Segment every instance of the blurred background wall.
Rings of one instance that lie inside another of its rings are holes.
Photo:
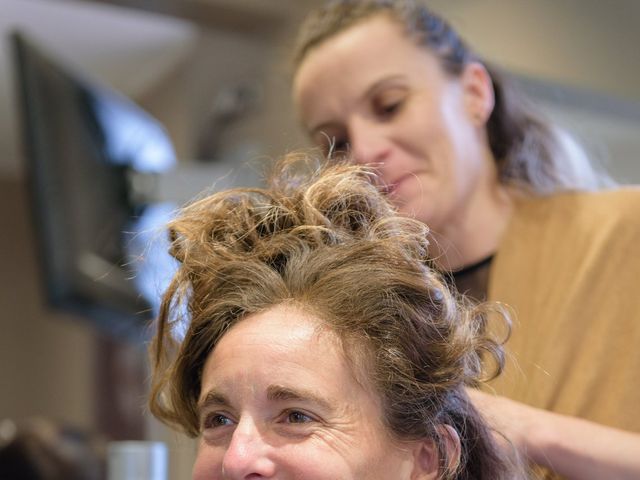
[[[0,0],[0,235],[0,418],[43,416],[121,438],[133,436],[170,441],[172,452],[172,478],[187,478],[193,456],[193,442],[174,435],[143,414],[146,373],[144,346],[118,341],[96,330],[88,320],[46,308],[26,190],[16,90],[8,40],[9,31],[19,28],[64,62],[127,95],[165,125],[183,167],[182,172],[162,181],[162,195],[182,203],[208,185],[248,184],[260,181],[255,169],[268,158],[305,144],[289,101],[288,55],[295,27],[306,10],[321,2],[314,0],[139,0],[89,1],[53,0]],[[543,110],[575,132],[620,182],[640,182],[640,56],[637,51],[640,40],[640,4],[635,0],[536,0],[433,0],[429,3],[452,22],[483,56],[510,71]]]

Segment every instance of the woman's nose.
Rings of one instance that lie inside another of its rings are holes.
[[[251,419],[242,419],[236,427],[224,456],[222,466],[224,479],[233,480],[270,478],[275,474],[276,466],[269,454],[272,448],[265,440],[263,434]]]
[[[382,131],[374,125],[369,122],[363,121],[356,122],[354,121],[349,129],[349,136],[351,153],[354,160],[360,164],[375,166],[381,166],[388,156],[391,150],[391,143]]]

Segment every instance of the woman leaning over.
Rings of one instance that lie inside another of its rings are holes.
[[[433,260],[442,271],[451,272],[458,289],[477,298],[501,301],[513,307],[517,319],[508,346],[510,357],[505,374],[492,385],[496,392],[512,400],[475,393],[478,403],[532,460],[570,478],[634,478],[640,474],[640,442],[637,434],[620,431],[640,432],[640,387],[637,379],[640,363],[640,298],[635,287],[640,265],[640,191],[631,188],[595,191],[598,178],[565,134],[532,114],[505,84],[496,71],[474,54],[445,22],[416,1],[405,0],[337,0],[310,15],[301,30],[296,57],[293,94],[302,123],[316,143],[335,153],[348,150],[356,162],[374,167],[389,198],[401,212],[428,224],[434,241]]]

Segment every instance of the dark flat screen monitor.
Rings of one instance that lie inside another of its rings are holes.
[[[154,312],[152,302],[142,293],[127,242],[137,239],[136,226],[150,206],[135,195],[132,178],[152,178],[172,168],[176,160],[172,145],[161,124],[124,96],[69,68],[39,47],[23,33],[15,32],[12,37],[19,109],[21,113],[24,151],[27,163],[27,176],[46,294],[50,305],[63,310],[78,313],[94,322],[105,331],[120,336],[144,339],[147,324]]]

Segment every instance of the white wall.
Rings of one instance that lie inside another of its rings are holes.
[[[640,58],[636,49],[640,42],[640,32],[637,27],[640,20],[640,3],[634,0],[615,0],[608,2],[591,0],[427,0],[428,4],[448,18],[480,53],[517,73],[597,91],[632,100],[640,101],[640,91],[638,87],[640,75]]]
[[[64,315],[51,313],[45,309],[37,262],[31,218],[26,207],[26,192],[22,184],[12,181],[0,181],[0,217],[3,223],[0,238],[0,363],[0,418],[20,419],[35,416],[44,416],[69,424],[87,428],[94,428],[94,417],[93,378],[95,334],[88,324]]]
[[[483,57],[524,78],[532,87],[527,90],[543,112],[549,117],[573,131],[586,145],[597,162],[606,166],[616,180],[626,183],[640,183],[640,55],[637,50],[640,43],[640,2],[633,0],[616,0],[609,2],[593,0],[431,0],[427,3],[448,19]]]

